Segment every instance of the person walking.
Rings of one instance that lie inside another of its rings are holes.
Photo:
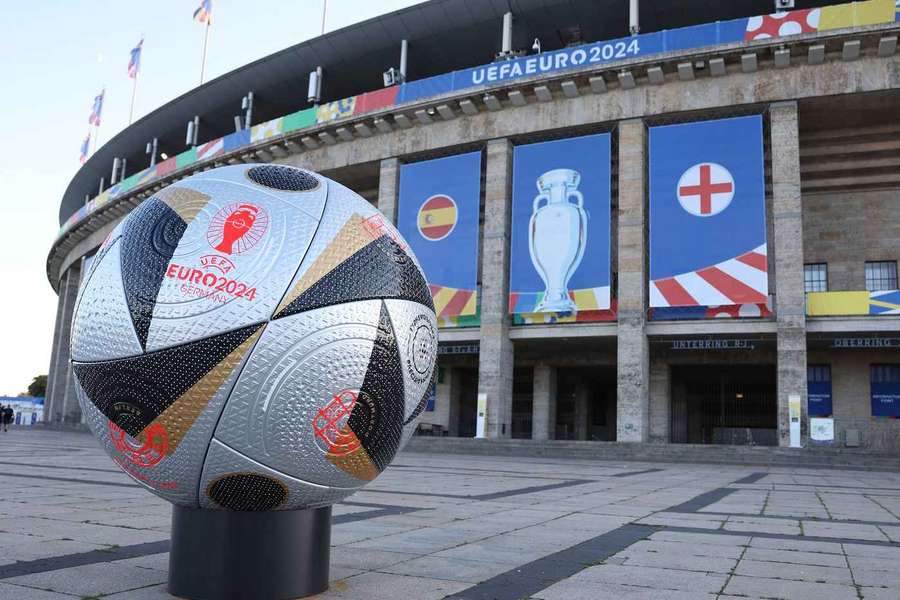
[[[14,412],[11,405],[7,405],[3,410],[2,419],[4,432],[7,432],[9,426],[12,422],[14,417]]]

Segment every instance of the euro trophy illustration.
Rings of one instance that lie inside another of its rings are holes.
[[[539,193],[534,199],[533,210],[529,225],[529,247],[532,263],[546,286],[543,298],[536,308],[536,312],[574,312],[578,307],[568,294],[568,283],[581,261],[585,250],[587,229],[587,215],[583,207],[584,201],[582,193],[577,190],[581,177],[579,172],[569,169],[555,169],[541,175],[536,182]]]

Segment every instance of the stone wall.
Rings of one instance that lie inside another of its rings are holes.
[[[871,260],[900,260],[900,190],[882,190],[834,194],[830,193],[806,194],[802,197],[804,257],[805,263],[828,263],[828,290],[833,291],[865,290],[865,277],[864,262]]]
[[[881,349],[876,351],[868,350],[831,350],[815,350],[809,353],[810,364],[830,364],[832,381],[832,402],[835,425],[835,444],[843,446],[845,430],[856,429],[861,432],[861,443],[863,447],[881,450],[900,451],[900,419],[871,416],[870,385],[870,365],[881,363],[900,363],[900,350]]]

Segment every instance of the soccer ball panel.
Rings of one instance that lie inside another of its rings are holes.
[[[320,485],[302,480],[268,468],[214,439],[210,445],[208,455],[199,484],[199,503],[202,508],[241,510],[283,510],[324,506],[338,502],[354,492],[356,488],[343,488],[332,485]]]
[[[297,206],[306,204],[293,197],[299,194],[281,194],[241,182],[216,178],[208,178],[169,188],[159,195],[186,220],[187,226],[168,262],[154,302],[147,343],[148,350],[169,346],[224,330],[268,319],[281,299],[316,230],[319,221]],[[320,206],[317,197],[325,194],[322,190],[311,193],[310,204]],[[245,181],[244,171],[232,172]]]
[[[246,359],[261,333],[261,325],[239,335],[234,332],[195,343],[190,346],[108,363],[75,364],[75,370],[79,402],[89,427],[118,465],[133,478],[171,502],[185,506],[197,506],[196,484],[217,420]],[[206,364],[190,363],[189,359],[197,350],[195,345],[206,342],[204,354],[211,357],[210,340],[224,347]],[[156,394],[146,393],[146,385],[165,378],[170,385],[160,387]],[[171,365],[171,369],[184,368],[184,373],[165,372],[165,365]]]
[[[405,398],[404,424],[416,418],[424,408],[423,399],[427,397],[432,381],[437,349],[437,327],[435,313],[421,304],[409,301],[388,299],[384,301],[399,342],[398,347],[402,364]]]
[[[129,310],[124,297],[120,266],[120,244],[116,241],[93,260],[89,276],[82,287],[72,325],[71,356],[74,361],[99,361],[141,354],[142,349],[132,324]]]
[[[381,301],[364,301],[333,306],[274,320],[267,327],[238,381],[214,436],[231,447],[239,448],[250,458],[276,470],[303,480],[322,485],[333,483],[345,487],[361,485],[360,479],[342,470],[329,460],[330,445],[348,421],[349,412],[339,414],[336,402],[350,403],[341,393],[357,394],[363,385],[377,332]]]

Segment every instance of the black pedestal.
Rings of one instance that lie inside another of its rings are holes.
[[[329,580],[331,507],[289,511],[245,512],[222,510],[196,509],[173,506],[171,546],[169,568],[169,592],[176,596],[193,600],[279,600],[299,598],[319,593],[327,589]]]

